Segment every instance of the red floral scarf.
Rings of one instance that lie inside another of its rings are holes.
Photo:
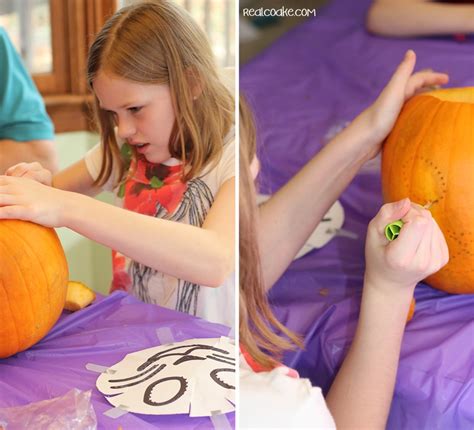
[[[123,199],[123,208],[145,215],[155,216],[159,205],[165,209],[168,214],[172,214],[179,204],[187,188],[187,184],[181,181],[183,164],[171,165],[149,163],[144,157],[133,157],[131,146],[126,143],[121,147],[121,153],[128,175],[119,188],[118,197]],[[130,291],[132,282],[127,271],[127,258],[113,249],[112,253],[113,267],[113,277],[111,291],[120,290]]]

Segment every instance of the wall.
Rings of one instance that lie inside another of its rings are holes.
[[[66,228],[59,228],[57,231],[66,253],[69,266],[70,275],[70,279],[80,281],[91,287],[96,291],[104,294],[108,293],[111,277],[111,250],[92,241]],[[57,148],[59,155],[61,170],[83,157],[86,152],[98,142],[98,135],[86,132],[73,132],[71,133],[63,133],[56,135]],[[97,197],[103,201],[113,203],[113,198],[111,194],[103,193]]]

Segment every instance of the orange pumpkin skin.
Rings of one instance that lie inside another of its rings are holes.
[[[432,286],[450,293],[474,293],[474,88],[458,88],[433,91],[415,96],[406,103],[391,133],[384,144],[382,156],[382,189],[385,202],[390,202],[409,197],[411,201],[423,205],[433,201],[430,211],[444,234],[448,245],[450,256],[449,263],[439,271],[425,280]]]
[[[29,222],[14,220],[1,220],[0,225],[0,358],[5,358],[32,346],[46,335],[58,319],[62,311],[65,301],[68,278],[68,268],[66,258],[61,244],[55,231]]]
[[[414,315],[416,306],[416,302],[414,298],[413,298],[410,304],[410,306],[409,308],[406,322],[409,323],[407,322],[411,321]]]

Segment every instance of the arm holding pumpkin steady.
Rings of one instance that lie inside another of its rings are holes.
[[[298,251],[335,201],[355,176],[362,165],[368,160],[376,156],[381,149],[382,143],[391,130],[405,101],[426,86],[445,84],[449,77],[445,74],[424,71],[413,74],[416,58],[413,51],[408,51],[404,59],[398,67],[391,79],[375,102],[363,112],[345,129],[326,145],[284,186],[259,208],[259,241],[264,282],[268,289],[274,284],[286,269]],[[307,198],[310,191],[312,198]]]
[[[29,178],[19,177],[0,176],[0,219],[12,218],[32,221],[50,227],[67,227],[88,238],[118,251],[143,264],[165,273],[196,283],[213,287],[221,285],[234,269],[234,177],[223,183],[201,228],[168,220],[160,219],[140,214],[104,203],[88,196],[47,186]]]
[[[52,172],[44,167],[38,162],[29,163],[23,162],[10,167],[5,173],[5,175],[32,179],[45,185],[54,187],[61,190],[75,192],[91,196],[95,196],[101,191],[100,188],[94,185],[94,181],[87,168],[83,158],[65,169],[59,172],[53,176]]]
[[[375,34],[392,37],[411,37],[431,35],[450,35],[460,33],[465,34],[474,33],[474,4],[451,4],[436,2],[428,0],[375,0],[368,13],[366,24],[368,30]]]
[[[402,339],[408,311],[416,284],[427,276],[439,270],[448,260],[448,249],[444,237],[430,212],[406,199],[398,202],[384,205],[369,225],[366,243],[366,269],[359,321],[353,342],[345,359],[327,396],[327,402],[338,428],[359,428],[384,429],[390,407],[395,381]],[[396,241],[388,242],[384,234],[384,225],[399,218],[403,219],[405,225]]]

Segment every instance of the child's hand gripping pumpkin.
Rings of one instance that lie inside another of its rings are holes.
[[[27,163],[23,162],[15,165],[6,170],[5,175],[8,176],[22,177],[32,179],[45,185],[51,186],[53,176],[51,172],[43,167],[40,163],[36,162],[31,163]]]
[[[409,50],[395,71],[390,80],[372,105],[360,114],[358,118],[370,132],[365,141],[364,153],[367,161],[377,155],[381,149],[383,141],[392,129],[404,103],[410,98],[417,93],[436,86],[446,84],[449,79],[448,75],[444,73],[438,73],[428,69],[413,73],[416,61],[416,56],[413,50]]]
[[[16,219],[34,222],[49,227],[61,227],[65,226],[63,218],[67,205],[68,197],[75,195],[43,184],[31,179],[23,177],[0,176],[0,219]]]
[[[449,258],[448,248],[444,237],[436,222],[432,217],[430,212],[419,205],[410,203],[407,198],[398,202],[385,204],[369,225],[366,244],[366,271],[365,275],[366,285],[370,288],[376,288],[388,297],[393,297],[403,291],[413,295],[413,290],[417,283],[437,271],[447,263]],[[385,237],[385,226],[398,219],[402,220],[404,224],[397,239],[391,242]]]

